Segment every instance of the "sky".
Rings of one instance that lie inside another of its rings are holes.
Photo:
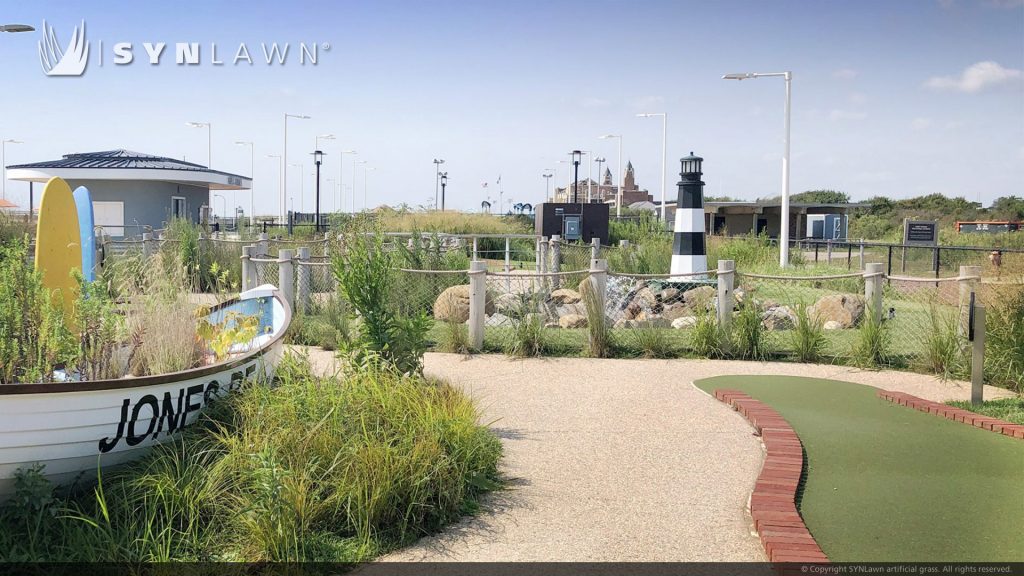
[[[336,140],[321,140],[324,209],[337,208],[336,182],[341,176],[345,208],[366,204],[425,206],[435,202],[435,158],[446,160],[448,209],[478,210],[482,200],[538,203],[545,199],[545,170],[555,170],[559,186],[568,181],[567,155],[573,148],[592,152],[579,171],[582,180],[600,156],[619,178],[617,140],[596,138],[608,133],[622,135],[622,163],[633,162],[638,183],[660,200],[661,118],[637,118],[638,113],[667,113],[667,199],[675,199],[680,159],[691,151],[704,158],[705,194],[750,199],[780,195],[785,92],[781,77],[726,82],[724,73],[792,71],[791,190],[836,189],[859,201],[876,195],[895,198],[938,193],[989,203],[997,197],[1024,193],[1024,0],[778,1],[516,1],[219,2],[190,0],[160,3],[100,2],[7,2],[0,13],[0,22],[33,24],[37,32],[0,35],[0,138],[25,142],[6,145],[6,165],[55,159],[67,153],[123,148],[207,164],[207,132],[186,122],[211,122],[213,168],[253,176],[257,213],[276,214],[280,196],[280,160],[265,155],[283,153],[285,112],[312,117],[288,120],[287,150],[289,166],[286,197],[295,209],[312,211],[314,183],[310,156],[316,135],[334,133]],[[89,65],[81,77],[46,76],[37,50],[44,18],[65,47],[75,26],[84,20],[90,48]],[[200,42],[199,65],[175,65],[176,42]],[[291,44],[285,65],[266,65],[260,43]],[[134,59],[130,65],[113,65],[114,44],[132,42]],[[27,183],[7,181],[6,198],[27,206]],[[249,205],[249,192],[228,193],[213,207]],[[144,42],[168,44],[158,65],[150,65]],[[318,47],[317,65],[299,63],[299,43]],[[255,61],[232,63],[241,42]],[[348,156],[339,175],[338,152],[343,148],[359,152]],[[233,144],[239,140],[255,142],[254,171],[248,148]],[[224,64],[211,64],[211,44]]]

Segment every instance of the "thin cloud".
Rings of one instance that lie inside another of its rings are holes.
[[[971,94],[998,87],[1018,82],[1022,77],[1022,71],[1018,69],[1006,68],[995,62],[989,61],[983,61],[972,65],[965,69],[958,77],[948,76],[941,76],[933,77],[925,82],[925,87],[935,90],[963,92]]]
[[[598,109],[605,108],[609,107],[611,104],[610,100],[593,97],[587,97],[582,100],[581,104],[584,108],[591,109]]]
[[[929,118],[919,117],[912,120],[911,126],[914,130],[921,131],[926,130],[932,126],[932,120]]]
[[[850,80],[855,78],[859,76],[859,72],[853,69],[847,68],[844,68],[833,71],[832,76],[837,79]]]

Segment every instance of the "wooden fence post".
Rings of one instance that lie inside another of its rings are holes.
[[[280,249],[277,258],[279,276],[278,281],[278,288],[284,295],[289,305],[294,309],[295,303],[295,290],[294,257],[294,250],[290,249]]]
[[[486,262],[475,260],[470,263],[469,275],[470,285],[470,298],[469,325],[468,329],[471,348],[475,350],[482,349],[483,344],[486,310]]]
[[[244,292],[255,287],[255,265],[251,260],[255,250],[255,246],[250,245],[242,247],[241,264],[242,268],[241,281],[241,291]]]
[[[297,252],[297,277],[296,300],[296,310],[303,312],[308,311],[311,301],[311,268],[309,265],[310,249],[307,247],[300,247]]]
[[[873,317],[869,320],[877,324],[881,322],[883,299],[882,301],[884,266],[880,263],[870,263],[865,266],[864,278],[865,280],[865,301]]]
[[[976,305],[974,311],[974,318],[972,352],[971,385],[971,403],[977,405],[983,402],[983,391],[984,380],[983,376],[985,341],[985,306]]]
[[[735,260],[719,260],[718,264],[717,285],[718,289],[717,300],[717,318],[720,329],[727,330],[732,319],[732,313],[734,305],[735,265]]]

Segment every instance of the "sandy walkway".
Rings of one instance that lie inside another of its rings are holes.
[[[490,496],[479,514],[383,559],[395,561],[640,561],[745,561],[765,559],[744,508],[763,459],[761,444],[741,417],[691,385],[692,380],[726,374],[780,374],[821,377],[885,387],[936,400],[969,397],[969,386],[913,374],[861,371],[844,367],[700,360],[598,360],[569,358],[514,360],[499,355],[466,356],[430,353],[426,358],[426,373],[449,380],[477,399],[487,421],[502,439],[505,451],[503,470],[510,488]],[[320,369],[330,370],[331,353],[315,352],[310,357]],[[987,398],[1008,394],[1004,390],[989,388]]]

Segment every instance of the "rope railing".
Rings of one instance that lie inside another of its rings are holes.
[[[666,279],[680,277],[689,277],[709,275],[715,275],[732,271],[707,270],[700,272],[693,272],[669,274],[637,274],[614,272],[608,271],[607,274],[612,277],[623,277],[643,279]]]
[[[536,272],[515,274],[499,272],[486,272],[487,276],[501,277],[506,278],[533,278],[554,277],[558,277],[585,274],[590,274],[592,270],[585,269],[573,271],[537,273]]]
[[[874,277],[880,275],[884,275],[884,273],[860,273],[862,272],[830,275],[804,276],[770,275],[762,274],[746,273],[735,271],[737,276],[754,279],[786,281],[818,281],[844,279],[851,278]]]
[[[438,275],[442,275],[467,274],[471,271],[463,270],[423,270],[411,269],[399,268],[398,270],[402,272],[408,273],[431,274]]]
[[[940,278],[908,277],[910,276],[888,276],[887,278],[891,281],[908,282],[931,283],[976,280],[981,280],[981,276],[960,276]]]

